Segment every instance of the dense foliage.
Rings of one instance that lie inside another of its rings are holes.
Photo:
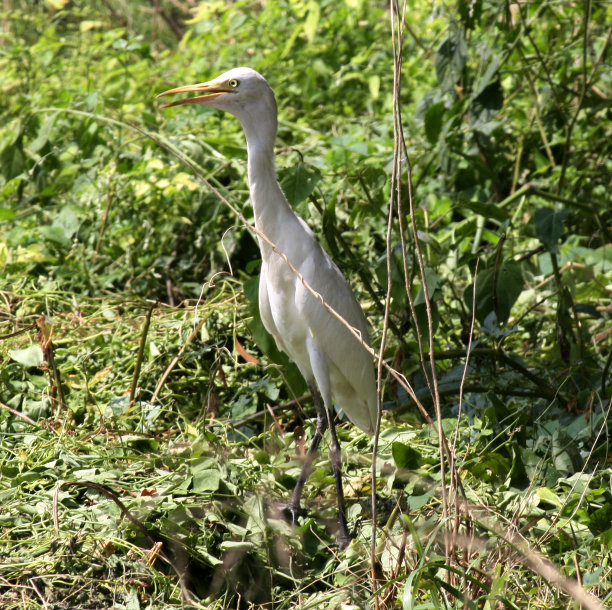
[[[249,65],[264,74],[278,94],[277,172],[288,197],[349,278],[372,325],[373,345],[380,350],[385,304],[390,308],[389,331],[382,351],[385,363],[406,377],[430,417],[418,410],[405,387],[383,374],[383,415],[377,465],[377,601],[386,607],[565,607],[578,596],[572,582],[609,604],[612,597],[612,491],[608,421],[612,394],[612,232],[611,9],[607,3],[415,2],[401,27],[401,5],[394,16],[395,34],[403,33],[400,103],[404,141],[394,135],[394,58],[389,7],[365,0],[234,2],[5,2],[0,39],[0,496],[0,600],[3,608],[335,607],[367,607],[375,598],[370,569],[371,509],[369,503],[371,442],[352,426],[341,427],[350,518],[357,537],[344,553],[334,549],[335,488],[324,451],[307,486],[309,515],[292,530],[280,512],[299,471],[300,456],[313,432],[303,381],[264,332],[255,306],[259,253],[249,230],[199,178],[203,176],[248,218],[244,136],[234,118],[196,106],[161,111],[154,95],[170,87],[205,80],[234,66]],[[403,171],[400,192],[390,187],[397,154],[411,165],[412,191]],[[440,402],[431,398],[430,330]],[[453,461],[441,464],[440,430],[452,449]]]

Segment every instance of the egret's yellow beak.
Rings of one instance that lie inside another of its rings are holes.
[[[157,95],[158,98],[163,96],[180,93],[201,92],[205,92],[206,94],[178,100],[162,106],[164,108],[186,104],[199,103],[207,103],[211,100],[228,93],[232,90],[223,83],[206,82],[197,84],[184,86],[168,90]]]

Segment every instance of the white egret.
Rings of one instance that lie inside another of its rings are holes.
[[[294,524],[299,514],[302,491],[324,432],[329,426],[331,436],[330,453],[338,499],[340,532],[338,543],[342,548],[351,541],[347,525],[341,474],[341,452],[334,425],[333,403],[343,410],[353,423],[370,435],[374,432],[377,414],[376,384],[373,365],[370,355],[348,328],[335,318],[307,288],[278,253],[262,238],[258,237],[262,260],[259,288],[259,308],[263,324],[281,349],[297,364],[311,391],[317,414],[316,431],[288,507]],[[332,309],[360,333],[364,341],[368,342],[368,326],[362,310],[342,273],[323,249],[306,223],[293,212],[277,180],[274,157],[274,144],[277,131],[277,108],[273,90],[262,76],[252,69],[243,67],[231,70],[208,82],[179,87],[163,92],[160,96],[192,92],[202,95],[177,100],[164,107],[186,104],[202,104],[229,112],[239,120],[246,135],[248,179],[256,229],[267,237]]]

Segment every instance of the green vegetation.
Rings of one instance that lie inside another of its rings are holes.
[[[415,2],[402,29],[400,6],[391,21],[387,5],[361,0],[236,2],[10,1],[3,3],[0,66],[0,603],[5,609],[146,608],[556,608],[612,602],[612,478],[609,416],[612,393],[612,205],[611,12],[608,3]],[[278,169],[292,206],[306,218],[353,285],[372,325],[373,345],[393,372],[383,368],[383,416],[377,456],[375,588],[372,575],[371,440],[351,425],[340,425],[349,516],[357,537],[343,553],[334,548],[335,494],[328,458],[322,450],[306,489],[307,516],[295,530],[281,516],[314,426],[303,382],[262,330],[255,304],[259,253],[250,231],[226,203],[250,218],[243,133],[234,118],[196,106],[160,111],[154,95],[173,86],[202,81],[241,64],[264,73],[279,99]],[[402,80],[398,103],[393,98],[394,54],[401,37]],[[385,305],[390,323],[383,343]]]

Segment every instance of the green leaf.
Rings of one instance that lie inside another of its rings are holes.
[[[461,207],[472,211],[482,216],[487,219],[492,219],[502,223],[510,218],[509,212],[504,208],[502,208],[495,204],[491,203],[484,203],[476,201],[471,201],[463,202],[459,203]]]
[[[25,159],[22,146],[22,140],[20,137],[14,144],[5,148],[0,155],[0,171],[6,180],[9,180],[21,174],[25,168]]]
[[[315,38],[316,32],[320,19],[320,7],[319,2],[313,1],[308,3],[308,11],[304,25],[304,31],[306,35],[309,42],[313,42]]]
[[[252,550],[255,548],[255,543],[248,541],[237,541],[227,540],[221,542],[219,546],[221,551],[227,551],[231,550],[244,552]]]
[[[9,350],[9,355],[11,359],[26,367],[39,367],[43,362],[44,358],[42,349],[39,344],[35,344],[23,349],[17,349]]]
[[[368,78],[368,85],[370,92],[371,97],[374,99],[378,99],[380,90],[381,80],[379,75],[375,74]]]
[[[213,469],[194,470],[193,477],[193,490],[197,492],[213,492],[218,490],[220,485],[221,477],[219,470]]]
[[[80,222],[77,211],[70,206],[64,206],[58,215],[52,226],[61,228],[65,237],[69,239],[72,238],[79,228]]]
[[[478,461],[473,464],[471,468],[471,473],[479,479],[485,482],[499,484],[505,481],[511,469],[511,464],[508,458],[495,451],[479,456]]]
[[[286,169],[279,172],[279,181],[284,192],[288,200],[292,207],[304,200],[313,192],[321,178],[321,174],[315,169],[310,171],[303,162],[299,162],[291,168]]]
[[[10,220],[15,219],[16,215],[14,211],[8,208],[0,207],[0,221],[6,220]]]
[[[553,506],[558,508],[562,506],[562,503],[558,496],[548,487],[541,487],[535,490],[535,494],[540,501],[537,506],[540,506],[540,502]]]
[[[199,545],[195,548],[197,548],[198,556],[203,558],[206,561],[213,567],[218,567],[222,566],[224,562],[213,554],[208,552],[207,548],[203,545]]]
[[[55,122],[58,113],[53,113],[53,114],[45,118],[38,132],[36,139],[31,142],[27,148],[30,152],[35,153],[39,152],[47,143],[51,135],[51,131]]]
[[[471,103],[469,108],[470,120],[473,128],[487,135],[488,135],[502,124],[492,121],[497,116],[503,105],[503,91],[499,80],[495,80],[482,90],[482,91]]]
[[[612,272],[612,244],[607,244],[595,249],[593,249],[580,246],[575,246],[567,253],[565,253],[566,256],[571,255],[582,258],[585,264],[593,267],[595,273],[605,274]]]
[[[417,511],[427,505],[432,498],[433,494],[428,492],[428,493],[417,495],[410,495],[408,499],[408,503],[411,511]]]
[[[503,324],[508,320],[512,307],[523,290],[524,281],[520,264],[513,261],[502,261],[497,272],[494,268],[485,270],[478,275],[476,281],[476,297],[475,316],[482,325],[491,312],[496,313],[498,323]],[[472,290],[470,286],[464,293],[464,299],[467,307],[472,310]]]
[[[565,220],[570,213],[569,209],[563,209],[556,211],[549,208],[540,208],[535,211],[534,218],[534,224],[537,238],[546,248],[550,252],[555,253],[558,251],[557,244],[563,233],[563,229]]]
[[[598,533],[608,530],[612,521],[612,504],[608,502],[593,512],[590,519],[590,528]]]
[[[470,98],[473,100],[477,99],[485,90],[489,85],[492,79],[497,74],[499,63],[502,57],[501,53],[496,53],[492,58],[485,72],[476,86]]]
[[[436,52],[434,62],[438,82],[445,88],[451,88],[460,78],[463,72],[467,58],[467,45],[465,39],[460,31],[454,31],[449,34],[440,44]]]
[[[392,442],[392,453],[395,464],[399,469],[412,470],[419,468],[423,461],[420,453],[405,443],[399,442]]]
[[[430,301],[436,300],[434,296],[439,284],[439,278],[435,270],[428,266],[425,266],[425,275],[427,291]],[[420,305],[425,303],[425,292],[422,285],[421,285],[417,294],[414,300],[414,305]]]
[[[39,230],[42,236],[47,240],[57,244],[61,246],[66,246],[70,244],[70,241],[65,234],[61,226],[42,226]]]
[[[441,131],[445,109],[444,102],[438,102],[429,106],[424,116],[426,137],[431,144],[435,144],[438,140]]]

